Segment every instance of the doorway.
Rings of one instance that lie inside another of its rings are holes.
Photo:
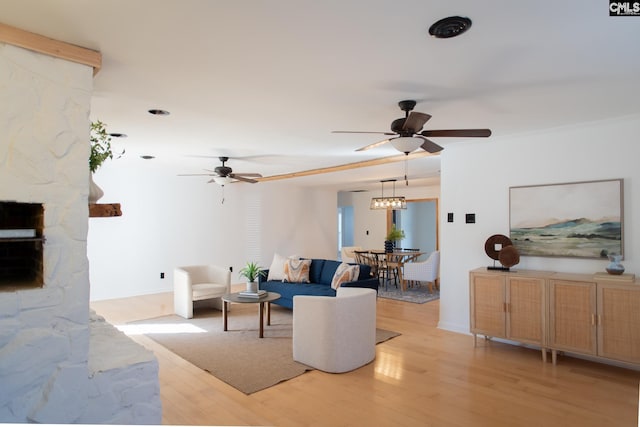
[[[404,230],[406,238],[401,241],[401,248],[412,249],[418,249],[422,252],[429,253],[439,249],[439,228],[438,199],[416,199],[412,200],[407,200],[407,210],[393,210],[387,212],[387,232],[394,225],[399,229]]]
[[[341,259],[341,253],[342,247],[354,246],[354,210],[353,206],[342,206],[338,208],[338,257],[335,259]]]

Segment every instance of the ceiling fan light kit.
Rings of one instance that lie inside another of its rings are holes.
[[[420,148],[424,141],[424,140],[420,138],[410,137],[401,137],[403,136],[391,139],[391,143],[395,149],[407,155],[412,152]]]
[[[227,176],[216,176],[211,180],[217,184],[221,186],[223,186],[232,182],[232,179]]]

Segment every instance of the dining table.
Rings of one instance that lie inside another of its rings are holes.
[[[377,257],[378,269],[387,269],[387,281],[389,276],[389,270],[395,268],[397,272],[397,276],[401,291],[406,291],[406,282],[403,277],[402,271],[405,263],[414,261],[426,252],[410,250],[395,250],[391,252],[386,252],[383,250],[372,249],[367,252]]]

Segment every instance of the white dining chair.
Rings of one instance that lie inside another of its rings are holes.
[[[433,292],[433,285],[435,284],[436,288],[439,288],[438,280],[440,255],[438,251],[433,251],[425,261],[413,262],[405,263],[403,267],[403,279],[409,281],[427,282],[428,284],[429,292]]]
[[[345,246],[341,248],[341,261],[345,263],[354,263],[356,262],[355,253],[353,252],[362,250],[363,249],[359,246]]]

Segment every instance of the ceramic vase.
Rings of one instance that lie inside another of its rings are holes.
[[[258,284],[256,281],[252,282],[247,281],[246,284],[246,291],[249,292],[257,293],[258,289]]]
[[[103,190],[94,182],[93,177],[93,173],[90,173],[89,178],[89,194],[88,199],[89,203],[97,203],[97,202],[104,194]]]
[[[607,273],[614,275],[620,275],[625,271],[624,267],[620,262],[622,258],[622,255],[619,255],[613,254],[608,257],[610,261],[606,268]]]

